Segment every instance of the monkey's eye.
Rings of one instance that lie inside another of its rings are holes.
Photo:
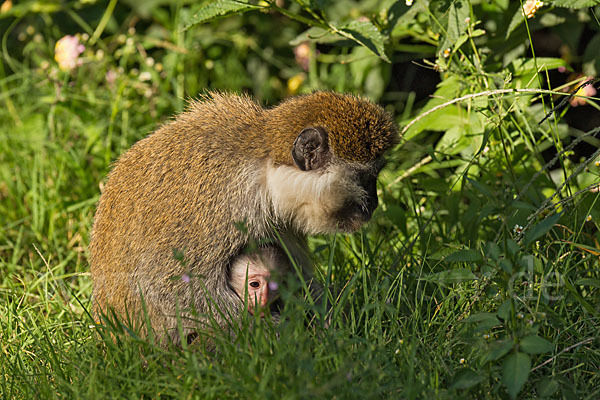
[[[258,288],[260,287],[260,283],[256,281],[252,281],[254,282],[250,282],[249,285],[254,288]]]

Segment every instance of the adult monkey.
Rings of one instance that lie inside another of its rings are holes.
[[[330,92],[315,92],[308,95],[294,97],[270,109],[264,109],[246,96],[212,93],[190,104],[187,110],[135,145],[119,158],[109,176],[98,205],[90,243],[90,262],[93,281],[94,310],[97,317],[110,309],[121,315],[130,314],[139,323],[147,316],[160,339],[180,343],[178,320],[182,321],[184,337],[194,338],[204,324],[193,316],[192,310],[205,315],[210,312],[222,327],[229,323],[222,315],[238,315],[243,311],[243,302],[228,283],[228,272],[231,264],[253,240],[277,243],[278,235],[307,274],[311,267],[305,256],[305,234],[352,232],[368,221],[377,206],[376,179],[384,163],[383,155],[397,140],[397,129],[390,115],[381,108],[362,98]],[[184,251],[185,264],[174,258],[173,249]],[[247,229],[239,230],[235,224],[242,221]]]

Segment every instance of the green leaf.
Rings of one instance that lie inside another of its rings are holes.
[[[470,270],[466,269],[452,269],[454,270],[444,271],[437,273],[432,274],[421,279],[428,281],[435,282],[441,284],[447,284],[458,283],[466,281],[474,280],[478,279]]]
[[[559,58],[545,57],[538,57],[536,58],[518,58],[511,63],[510,69],[514,76],[516,77],[535,73],[539,71],[556,69],[560,67],[568,67],[568,63],[564,60]]]
[[[510,239],[506,241],[506,247],[505,251],[507,251],[509,255],[514,257],[520,250],[520,248],[517,242],[511,239]]]
[[[590,74],[590,76],[597,76],[600,72],[600,55],[598,50],[600,47],[600,34],[596,34],[590,41],[586,48],[583,58],[584,66],[586,68],[585,72]]]
[[[538,354],[550,352],[554,349],[554,345],[552,343],[545,339],[535,335],[531,335],[524,338],[520,340],[520,349],[525,352],[529,354]]]
[[[425,130],[438,131],[446,132],[451,127],[461,126],[465,127],[472,122],[467,111],[457,104],[453,104],[437,110],[423,117],[412,125],[404,135],[405,140],[413,139]],[[439,83],[436,91],[421,111],[422,114],[457,97],[461,83],[455,74]],[[404,126],[408,121],[403,122]]]
[[[462,126],[458,125],[459,126],[454,126],[447,130],[442,136],[435,147],[435,151],[438,153],[442,153],[450,155],[456,155],[469,146],[472,138],[467,135],[465,135],[465,131]]]
[[[531,211],[537,211],[537,207],[533,206],[533,205],[523,201],[513,201],[511,204],[514,208]]]
[[[493,199],[494,197],[491,188],[484,184],[474,180],[470,178],[467,178],[468,182],[472,184],[474,187],[476,189],[489,199]]]
[[[231,0],[218,0],[213,2],[210,2],[199,9],[185,24],[183,29],[186,30],[195,25],[232,15],[263,8],[259,6],[253,5],[243,1]]]
[[[455,43],[459,41],[460,36],[467,30],[468,24],[467,19],[470,15],[470,11],[469,2],[465,0],[456,0],[452,1],[444,0],[433,0],[430,4],[430,9],[433,16],[431,23],[433,30],[441,34],[443,39],[439,41],[438,50],[441,51],[453,47]]]
[[[508,39],[511,33],[520,25],[524,22],[525,18],[525,17],[522,12],[522,8],[519,6],[514,13],[510,23],[509,24],[505,35],[505,39]]]
[[[556,13],[551,12],[547,12],[539,16],[539,24],[545,28],[549,28],[557,26],[564,23],[568,20],[564,15],[560,15]]]
[[[497,318],[495,313],[483,312],[482,312],[475,314],[471,315],[462,321],[465,322],[472,323],[476,323],[486,321],[492,321],[498,324],[500,324],[500,322]]]
[[[384,42],[384,38],[375,25],[368,21],[353,21],[339,29],[341,35],[349,38],[367,48],[376,55],[388,63],[391,62],[385,53]]]
[[[510,352],[513,348],[514,344],[511,339],[506,339],[504,340],[498,341],[493,344],[492,345],[488,353],[486,353],[482,359],[482,362],[485,363],[497,360],[501,358]]]
[[[454,380],[450,387],[452,389],[467,389],[471,387],[475,386],[484,380],[484,377],[478,374],[471,369],[465,368],[467,369],[462,369],[454,375]]]
[[[539,397],[543,398],[552,396],[560,387],[559,383],[555,379],[551,378],[544,378],[536,385],[537,393]]]
[[[588,278],[581,278],[575,282],[576,285],[587,286],[594,286],[592,287],[600,288],[600,279]]]
[[[526,232],[524,239],[524,246],[527,246],[550,231],[554,225],[558,222],[561,217],[561,214],[557,213],[545,219],[541,222],[535,225]]]
[[[447,262],[477,262],[482,260],[482,256],[474,250],[470,249],[466,249],[464,250],[460,250],[449,255],[444,259]]]
[[[502,382],[506,387],[509,395],[513,400],[521,390],[527,380],[531,367],[531,358],[525,353],[518,352],[509,355],[504,361],[502,371]]]
[[[600,4],[600,0],[553,0],[548,3],[554,6],[579,9],[582,8],[592,7]]]
[[[511,311],[512,309],[511,305],[511,301],[512,300],[508,299],[498,308],[498,310],[496,314],[501,320],[506,321],[510,316]]]
[[[484,330],[488,330],[496,326],[502,325],[501,323],[494,313],[481,312],[483,313],[473,314],[464,320],[464,322],[471,323],[477,323],[477,330],[483,331]]]
[[[486,245],[485,250],[485,255],[493,260],[497,261],[500,257],[500,249],[498,245],[496,243],[492,242],[488,242]]]
[[[0,19],[11,17],[17,17],[19,18],[33,13],[36,14],[51,14],[62,10],[62,5],[59,3],[46,2],[32,1],[27,2],[17,2],[9,9],[0,13]],[[22,3],[24,4],[17,4]]]
[[[303,32],[289,42],[290,46],[296,46],[306,41],[311,41],[316,43],[327,44],[331,44],[335,43],[337,45],[350,44],[354,44],[351,40],[347,38],[341,38],[340,35],[334,34],[327,30],[323,28],[317,27],[312,27],[307,30]]]
[[[512,274],[513,272],[513,266],[511,261],[507,259],[501,259],[498,264],[502,270],[503,270],[509,274]]]

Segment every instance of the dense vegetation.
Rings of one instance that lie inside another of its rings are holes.
[[[600,398],[600,192],[600,110],[594,82],[581,86],[600,72],[600,5],[596,0],[517,1],[499,0],[332,1],[322,0],[219,0],[212,2],[149,0],[37,0],[5,1],[0,5],[0,330],[0,398],[449,398]],[[320,279],[328,286],[329,310],[305,304],[298,295],[289,297],[279,326],[263,324],[234,338],[218,337],[216,352],[158,348],[121,325],[95,327],[90,316],[91,286],[86,253],[95,205],[112,162],[128,147],[185,107],[185,102],[209,89],[246,92],[268,106],[287,96],[322,89],[359,93],[381,104],[394,114],[404,137],[393,151],[379,183],[380,205],[371,223],[356,234],[311,238]]]

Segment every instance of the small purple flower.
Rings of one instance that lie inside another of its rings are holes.
[[[278,289],[278,283],[273,281],[270,281],[268,284],[269,290],[273,291],[277,291]]]
[[[189,283],[190,281],[190,276],[188,274],[184,274],[181,276],[181,280],[186,283]]]
[[[112,70],[108,70],[105,76],[105,79],[109,86],[112,86],[115,82],[117,77],[117,73],[115,71],[111,69]]]

